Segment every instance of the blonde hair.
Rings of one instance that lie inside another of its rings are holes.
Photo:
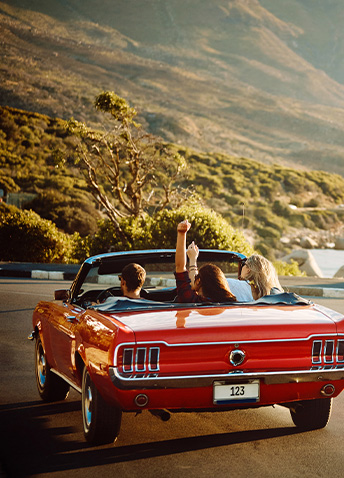
[[[250,281],[254,281],[254,284],[257,289],[258,295],[260,297],[267,295],[270,295],[271,289],[275,287],[284,292],[280,284],[275,268],[271,262],[263,256],[257,254],[253,254],[247,259],[246,264],[249,269],[249,274],[246,278]]]

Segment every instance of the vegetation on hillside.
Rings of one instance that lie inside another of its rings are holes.
[[[273,258],[272,250],[282,251],[285,246],[280,241],[290,227],[302,229],[329,230],[337,226],[343,221],[344,211],[338,205],[344,203],[344,177],[322,171],[299,170],[278,165],[269,166],[258,161],[219,154],[196,153],[188,148],[177,148],[178,152],[185,158],[189,167],[188,183],[193,184],[196,191],[204,200],[208,206],[213,208],[229,221],[233,225],[242,229],[254,231],[257,240],[255,246],[260,252]]]
[[[320,171],[301,171],[277,165],[269,166],[253,160],[213,153],[199,153],[177,145],[164,144],[170,156],[180,155],[188,166],[187,174],[182,183],[185,188],[193,188],[202,200],[202,204],[220,214],[236,229],[253,231],[256,237],[255,248],[272,259],[275,252],[284,248],[280,240],[290,227],[318,229],[329,229],[343,221],[344,210],[335,206],[344,202],[344,179],[340,176]],[[94,236],[98,231],[98,221],[105,218],[104,210],[100,210],[80,167],[65,161],[71,149],[75,148],[75,140],[67,131],[65,122],[59,119],[53,119],[46,116],[0,106],[0,187],[9,201],[12,193],[31,193],[35,198],[21,206],[36,212],[43,218],[51,221],[62,231],[69,234],[76,232],[82,237]],[[292,204],[298,209],[290,209]],[[149,210],[150,216],[155,211]]]
[[[70,146],[71,139],[67,134],[64,121],[47,117],[47,116],[4,107],[0,107],[0,187],[9,200],[12,193],[12,200],[15,193],[31,193],[35,196],[31,203],[21,205],[37,212],[41,217],[52,221],[61,229],[69,233],[76,231],[83,235],[95,233],[97,229],[97,221],[102,217],[84,178],[77,168],[71,168],[67,171],[55,165],[61,152]]]

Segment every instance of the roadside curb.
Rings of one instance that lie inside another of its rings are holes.
[[[62,281],[64,280],[71,281],[75,279],[76,273],[70,272],[53,271],[43,270],[28,270],[8,269],[0,268],[0,277],[16,277],[38,279]]]
[[[340,288],[329,288],[325,287],[325,288],[313,286],[306,287],[302,286],[291,286],[286,288],[287,291],[295,293],[301,296],[311,296],[331,298],[344,298],[344,289]]]
[[[0,277],[5,277],[28,278],[43,280],[66,281],[73,281],[76,276],[79,266],[76,266],[75,271],[67,271],[47,270],[24,270],[20,268],[4,268],[0,267]],[[284,287],[286,291],[295,293],[301,296],[311,296],[333,298],[344,298],[344,288],[324,287],[296,285],[294,286],[289,284]],[[169,283],[167,284],[158,284],[161,285],[170,286],[173,284]]]

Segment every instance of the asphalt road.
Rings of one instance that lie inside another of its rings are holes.
[[[114,445],[90,448],[84,441],[79,396],[74,390],[64,402],[45,404],[40,400],[36,387],[34,372],[34,344],[26,339],[31,330],[31,314],[38,300],[52,298],[53,290],[64,287],[63,283],[43,280],[0,278],[0,426],[2,475],[7,477],[36,476],[103,478],[116,476],[133,478],[138,477],[207,477],[268,478],[323,477],[342,478],[344,466],[343,433],[344,423],[344,393],[335,400],[330,424],[323,430],[301,433],[293,426],[288,410],[278,406],[252,410],[221,413],[176,414],[166,423],[146,412],[139,415],[124,414],[120,436]],[[344,313],[344,299],[315,298],[316,301]]]

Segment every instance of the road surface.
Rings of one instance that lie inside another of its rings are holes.
[[[149,477],[170,478],[197,477],[276,478],[323,478],[342,478],[344,467],[343,431],[344,427],[344,393],[335,399],[333,412],[329,425],[321,430],[310,432],[299,432],[293,425],[288,410],[278,406],[252,410],[217,413],[173,414],[169,422],[163,422],[146,411],[139,415],[124,414],[120,435],[116,444],[91,448],[84,442],[79,394],[72,390],[66,401],[45,405],[40,399],[36,388],[34,370],[34,344],[26,339],[31,330],[31,314],[38,300],[52,298],[54,289],[68,287],[70,283],[28,279],[0,278],[0,418],[2,475],[16,478],[21,476],[102,478],[118,476],[122,478]],[[344,299],[315,299],[316,301],[344,313]]]

